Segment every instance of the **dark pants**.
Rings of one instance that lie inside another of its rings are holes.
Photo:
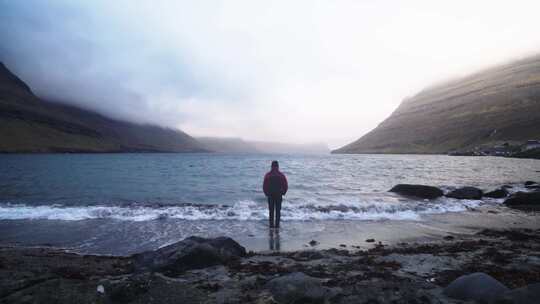
[[[269,217],[269,223],[271,228],[275,227],[279,229],[280,221],[280,217],[282,200],[282,196],[280,195],[272,195],[268,197]]]

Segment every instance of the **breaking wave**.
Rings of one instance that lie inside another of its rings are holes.
[[[142,206],[138,205],[126,206],[75,206],[47,205],[33,206],[21,204],[0,204],[0,219],[5,220],[40,219],[73,221],[91,219],[109,219],[129,221],[145,221],[171,219],[177,219],[194,221],[199,220],[238,220],[242,221],[267,219],[266,203],[250,201],[240,201],[230,206],[223,205],[187,204],[168,206]],[[284,203],[282,209],[282,219],[296,221],[319,220],[421,220],[421,215],[451,212],[461,212],[478,206],[484,202],[476,201],[443,199],[434,201],[388,203],[384,202],[324,205],[320,204],[302,204]]]

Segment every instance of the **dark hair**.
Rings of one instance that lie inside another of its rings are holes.
[[[274,168],[279,168],[279,164],[277,160],[273,160],[275,161],[272,161],[271,167]]]

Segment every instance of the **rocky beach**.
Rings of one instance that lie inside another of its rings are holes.
[[[475,300],[481,303],[536,303],[540,290],[540,229],[515,229],[511,230],[484,230],[472,235],[448,235],[439,241],[424,243],[402,243],[389,247],[372,239],[372,248],[367,250],[338,249],[264,253],[246,252],[244,248],[230,238],[205,239],[193,237],[157,250],[125,257],[81,255],[54,248],[38,247],[4,247],[0,249],[0,303],[462,303],[467,300]]]

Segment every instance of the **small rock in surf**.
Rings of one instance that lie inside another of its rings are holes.
[[[448,197],[458,199],[466,199],[477,200],[481,199],[483,195],[483,191],[477,188],[473,187],[464,187],[453,190],[446,195],[446,197]]]
[[[508,196],[508,192],[505,188],[501,188],[485,193],[484,195],[485,197],[494,198],[504,198]]]
[[[407,196],[411,196],[420,198],[429,199],[434,199],[443,196],[443,191],[436,187],[423,185],[405,184],[398,184],[388,191],[392,192]]]
[[[504,201],[504,205],[513,208],[524,210],[540,210],[540,192],[517,192]]]

